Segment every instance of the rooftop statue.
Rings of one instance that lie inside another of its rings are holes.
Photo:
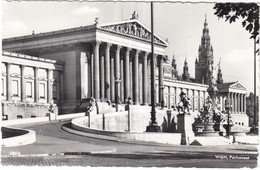
[[[134,11],[132,15],[132,18],[130,19],[138,19],[138,15],[137,11]]]

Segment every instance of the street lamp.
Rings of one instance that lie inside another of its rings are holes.
[[[229,138],[230,132],[230,111],[229,113],[231,106],[232,108],[232,106],[229,101],[230,100],[228,100],[225,105],[225,109],[228,117],[227,118],[227,125],[226,134]]]
[[[121,82],[120,78],[115,78],[115,86],[116,90],[115,88],[116,103],[116,112],[118,112],[119,96],[119,91],[118,93],[119,87],[119,83]]]
[[[146,131],[149,132],[159,132],[161,131],[160,126],[157,125],[156,117],[155,102],[155,92],[156,94],[155,88],[155,84],[154,67],[155,63],[154,58],[154,38],[153,21],[153,2],[151,2],[151,121],[149,125],[147,127]]]

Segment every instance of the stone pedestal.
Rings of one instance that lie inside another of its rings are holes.
[[[146,132],[161,132],[161,130],[160,126],[159,126],[156,124],[150,124],[148,127],[147,125]]]
[[[192,132],[192,125],[194,122],[194,117],[190,115],[184,114],[178,114],[177,117],[177,131],[180,132],[188,131]]]
[[[196,132],[195,135],[198,136],[220,136],[219,133],[219,131],[215,131],[214,126],[215,128],[215,123],[202,123],[201,125],[203,126],[203,130],[201,131]]]
[[[177,117],[177,131],[178,133],[182,133],[181,141],[181,145],[187,145],[191,143],[193,141],[194,135],[192,128],[192,124],[194,123],[194,117],[192,115],[182,114],[178,114]]]

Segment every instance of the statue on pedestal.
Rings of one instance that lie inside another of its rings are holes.
[[[190,100],[187,96],[186,93],[182,92],[180,94],[180,102],[178,104],[177,109],[179,113],[186,114],[190,114],[190,109],[191,105],[190,104]]]

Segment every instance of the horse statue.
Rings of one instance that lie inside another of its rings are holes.
[[[190,109],[191,107],[190,100],[187,96],[185,92],[181,92],[180,95],[180,101],[177,106],[177,109],[179,113],[183,113],[183,114],[187,113],[185,114],[190,114]]]

